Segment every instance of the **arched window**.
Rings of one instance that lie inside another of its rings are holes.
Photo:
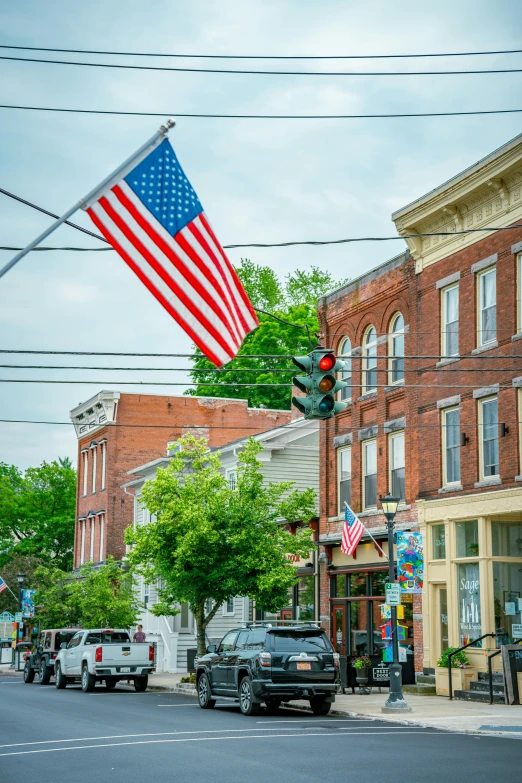
[[[352,365],[351,352],[352,348],[350,339],[346,337],[339,343],[338,356],[340,360],[345,363],[345,366],[338,375],[338,379],[345,382],[347,384],[339,393],[340,400],[347,400],[352,398]]]
[[[404,319],[401,313],[397,313],[392,319],[390,328],[389,345],[390,365],[389,363],[390,375],[389,382],[393,384],[404,380]]]
[[[363,343],[364,355],[364,391],[368,392],[376,389],[377,385],[377,334],[374,326],[369,326],[366,332]]]

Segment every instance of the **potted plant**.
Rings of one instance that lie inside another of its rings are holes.
[[[371,659],[366,655],[362,655],[352,659],[352,665],[356,671],[356,680],[359,686],[359,695],[366,695],[371,691],[366,687],[368,682],[368,670],[372,664]]]
[[[475,673],[476,668],[472,667],[465,651],[463,650],[453,655],[451,660],[452,668],[452,688],[454,693],[457,690],[469,690],[469,685]],[[449,647],[442,653],[437,662],[437,668],[435,669],[436,683],[436,691],[437,695],[442,695],[449,696],[448,654],[455,652],[459,648]]]

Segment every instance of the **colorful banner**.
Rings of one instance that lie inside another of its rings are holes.
[[[22,611],[23,617],[30,618],[34,617],[34,599],[35,589],[22,589]]]
[[[396,533],[397,561],[397,579],[401,586],[401,592],[413,594],[422,592],[424,571],[423,544],[421,533],[403,532]]]

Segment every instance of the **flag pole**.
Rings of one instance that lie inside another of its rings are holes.
[[[373,536],[370,532],[364,525],[361,521],[359,517],[358,518],[362,525],[364,529],[371,539],[377,548],[389,562],[389,558]],[[349,507],[346,501],[345,502],[345,507]]]
[[[3,580],[6,587],[9,591],[13,597],[16,601],[18,600],[16,595],[13,592],[5,580]]]
[[[169,129],[173,127],[175,123],[169,119],[153,136],[122,164],[84,197],[68,210],[34,240],[10,260],[0,271],[0,279],[26,255],[37,246],[61,225],[66,221],[80,208],[86,209],[109,187],[119,179],[123,177],[162,142],[167,135]]]

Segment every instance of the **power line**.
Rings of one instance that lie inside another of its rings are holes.
[[[304,60],[387,59],[398,59],[440,57],[486,56],[521,53],[522,50],[516,49],[463,52],[393,54],[365,55],[271,55],[211,54],[140,52],[74,49],[13,45],[0,45],[0,49],[7,49],[31,51],[42,51],[81,54],[91,54],[113,56],[153,57],[191,59],[223,59],[228,60],[232,59],[251,60]]]
[[[471,75],[517,73],[522,72],[521,68],[451,70],[443,71],[388,71],[384,72],[360,71],[351,72],[345,71],[282,71],[260,70],[175,67],[110,63],[53,60],[38,58],[29,58],[0,55],[0,60],[33,63],[116,69],[162,72],[172,72],[239,75],[286,76],[353,77],[369,77],[443,75]]]
[[[136,367],[56,365],[28,365],[0,364],[0,369],[16,369],[25,370],[30,369],[63,370],[126,371],[151,372],[164,372],[215,373],[219,375],[226,372],[243,373],[299,373],[298,367],[282,368],[269,368],[265,366],[254,368],[232,367],[210,367],[206,368],[188,367]],[[435,372],[439,374],[448,372],[455,373],[481,372],[479,373],[522,372],[522,367],[514,367],[492,368],[477,367],[467,368],[424,367],[420,368],[403,368],[402,373],[420,373]],[[386,369],[377,369],[376,372],[390,372]],[[198,381],[201,385],[207,385],[206,381]],[[221,383],[213,380],[208,383]],[[401,357],[392,357],[396,359]]]
[[[213,119],[237,119],[302,120],[371,119],[414,118],[491,115],[509,114],[522,112],[520,108],[512,109],[465,111],[392,113],[370,114],[302,115],[262,114],[182,113],[174,111],[156,112],[105,110],[47,107],[0,104],[0,109],[13,109],[33,111],[55,112],[94,115],[156,117],[174,116],[178,118]]]

